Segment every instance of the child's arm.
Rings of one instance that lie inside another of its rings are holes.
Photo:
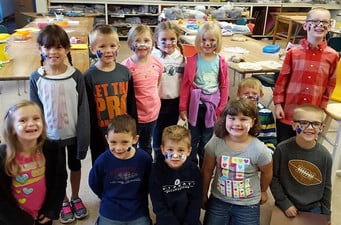
[[[263,166],[259,166],[259,168],[261,172],[260,178],[261,190],[261,200],[260,204],[264,204],[267,200],[267,190],[272,179],[273,172],[273,168],[272,161],[271,162]]]
[[[36,71],[31,74],[29,82],[30,82],[30,91],[29,89],[30,100],[37,103],[40,107],[43,113],[44,113],[44,109],[41,101],[38,95],[38,91],[37,82],[40,76]]]
[[[192,82],[193,80],[189,78],[195,76],[193,75],[191,76],[190,74],[191,66],[196,66],[192,59],[189,63],[188,61],[184,68],[184,73],[182,83],[181,82],[180,97],[179,110],[180,116],[182,120],[186,120],[187,118],[188,104],[189,106],[190,90],[191,86],[193,85]]]
[[[100,171],[98,160],[96,160],[94,164],[89,173],[88,182],[91,189],[100,199],[102,198],[103,188],[103,180],[104,178]]]
[[[202,176],[203,195],[202,206],[203,209],[206,209],[206,204],[208,200],[208,195],[209,185],[210,185],[213,172],[216,165],[216,162],[215,157],[210,156],[208,153],[205,153],[204,157],[203,164],[201,172]]]
[[[283,166],[281,163],[281,151],[285,151],[285,149],[281,149],[278,145],[273,155],[273,175],[272,180],[270,184],[271,191],[275,200],[275,203],[284,213],[289,207],[294,206],[293,204],[285,193],[281,182],[286,182],[280,179],[280,172],[283,168]]]
[[[332,163],[332,159],[328,152],[328,157],[326,165],[325,165],[327,169],[326,168],[325,180],[326,178],[324,192],[321,200],[321,204],[322,214],[330,215],[331,213],[331,202],[332,188],[331,173]]]
[[[219,57],[220,61],[219,76],[219,83],[220,97],[220,101],[216,111],[217,116],[219,116],[226,105],[228,101],[229,91],[229,82],[228,67],[226,62],[224,58],[223,57]]]

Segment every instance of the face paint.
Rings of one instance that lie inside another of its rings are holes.
[[[249,132],[251,128],[251,126],[248,122],[247,124],[246,122],[245,127],[247,130],[247,132]]]
[[[162,41],[160,42],[160,46],[164,46],[168,44],[176,45],[177,43],[177,41],[175,40],[172,40],[168,41]]]
[[[296,133],[299,134],[303,131],[302,127],[300,126],[299,125],[296,129]]]
[[[132,148],[130,145],[127,149],[127,152],[130,152]]]
[[[96,56],[100,59],[102,57],[103,53],[99,50],[96,51]]]
[[[17,128],[19,131],[23,131],[23,124],[22,126],[21,124],[17,126]]]
[[[187,156],[183,154],[167,153],[165,153],[164,156],[166,160],[169,159],[176,159],[178,158],[184,161],[186,160]]]
[[[41,53],[41,56],[44,62],[46,60],[47,56],[45,53]]]
[[[149,44],[140,43],[136,43],[132,45],[130,46],[132,47],[130,47],[132,51],[136,51],[137,48],[143,47],[147,48],[151,48],[151,45]]]
[[[246,98],[250,100],[258,102],[259,100],[259,96],[258,95],[254,96],[250,96],[252,95],[248,96],[243,96]]]

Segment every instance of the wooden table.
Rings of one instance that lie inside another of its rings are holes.
[[[229,61],[228,64],[229,68],[238,73],[242,75],[244,79],[246,74],[261,73],[267,73],[280,72],[281,66],[274,67],[270,67],[266,66],[264,62],[273,63],[273,65],[282,65],[282,62],[279,58],[279,54],[277,53],[271,54],[262,52],[263,47],[267,45],[267,44],[263,42],[244,35],[238,34],[239,35],[235,35],[222,38],[222,49],[219,54],[223,56],[228,60],[232,56],[239,56],[243,58],[246,63],[255,64],[261,64],[261,67],[257,69],[247,68],[240,67],[244,63],[234,63]],[[187,36],[183,35],[180,38],[187,43],[194,44],[194,40],[193,36]],[[232,39],[237,37],[244,38],[247,40],[245,41],[233,41]],[[239,50],[246,50],[246,53],[235,53]],[[236,52],[230,51],[234,49],[236,50]]]
[[[306,19],[306,14],[308,13],[285,13],[281,14],[277,14],[273,34],[273,43],[274,45],[277,39],[283,40],[287,40],[286,41],[288,44],[292,38],[294,44],[296,38],[304,23]],[[279,32],[282,25],[287,25],[287,28],[288,27],[286,32]],[[295,30],[293,34],[292,33],[294,28],[295,28]]]
[[[8,52],[11,58],[10,62],[4,64],[0,69],[0,81],[17,80],[29,80],[30,74],[40,66],[40,54],[38,50],[38,44],[35,42],[39,31],[37,27],[37,22],[46,21],[52,18],[43,17],[39,17],[23,28],[32,30],[30,39],[23,41],[16,41],[12,36],[8,42]],[[67,17],[64,19],[70,21],[69,25],[64,28],[70,37],[73,36],[79,37],[87,43],[87,36],[90,30],[92,29],[94,20],[93,17]],[[85,72],[89,67],[90,63],[88,49],[81,49],[73,50],[72,48],[71,52],[73,65],[82,72]],[[18,86],[18,93],[20,96],[19,84]],[[68,64],[67,60],[65,64]]]

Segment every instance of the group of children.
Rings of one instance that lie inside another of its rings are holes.
[[[134,53],[120,64],[116,60],[120,45],[117,33],[109,25],[96,25],[89,35],[90,50],[99,59],[83,75],[72,66],[69,38],[63,29],[55,25],[49,25],[40,32],[37,39],[41,56],[41,66],[30,77],[30,100],[13,105],[5,115],[3,134],[6,144],[0,146],[0,176],[2,181],[0,187],[0,224],[52,224],[52,220],[59,218],[63,224],[86,217],[88,212],[78,195],[81,175],[81,160],[85,158],[88,146],[91,150],[92,166],[89,176],[89,186],[101,200],[97,225],[127,224],[132,225],[149,225],[148,194],[150,194],[157,225],[200,225],[200,208],[205,209],[204,225],[239,224],[259,224],[260,206],[267,201],[267,190],[270,185],[277,206],[289,217],[297,216],[298,210],[330,215],[331,187],[330,173],[332,160],[327,150],[316,141],[323,128],[323,109],[335,84],[337,53],[327,46],[324,36],[330,28],[330,12],[319,7],[310,11],[303,27],[307,32],[307,40],[287,53],[274,93],[276,124],[271,111],[258,102],[263,95],[261,83],[253,78],[247,78],[240,83],[236,99],[228,101],[229,91],[228,67],[224,58],[218,54],[222,47],[221,29],[217,23],[209,22],[201,24],[194,44],[199,53],[185,59],[179,41],[180,32],[176,25],[168,21],[160,23],[154,34],[148,26],[140,24],[131,28],[128,35],[128,45]],[[65,193],[67,175],[65,147],[67,149],[72,193],[69,198]],[[178,119],[189,121],[189,129],[176,125]],[[310,170],[312,165],[319,172],[318,178]],[[66,57],[71,65],[63,64]],[[290,130],[291,136],[283,137]]]

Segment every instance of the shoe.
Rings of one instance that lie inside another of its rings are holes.
[[[75,219],[74,214],[72,208],[69,201],[64,201],[62,205],[62,209],[61,209],[59,217],[59,221],[64,224],[70,223],[74,221]]]
[[[80,219],[85,218],[88,214],[88,212],[85,206],[80,198],[76,198],[76,199],[71,200],[71,206],[74,213],[75,218]]]

